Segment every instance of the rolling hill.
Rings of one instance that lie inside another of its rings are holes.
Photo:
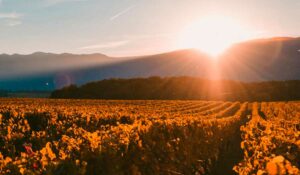
[[[113,58],[99,54],[89,55],[55,54],[37,53],[25,56],[14,55],[16,56],[0,55],[0,62],[1,68],[0,77],[0,89],[27,90],[53,90],[71,84],[81,85],[91,81],[95,81],[114,77],[123,78],[158,76],[192,76],[211,79],[229,79],[249,82],[250,81],[287,80],[300,80],[300,38],[279,37],[281,38],[276,38],[253,40],[235,44],[216,60],[194,49],[180,50],[172,52],[154,55],[131,58]],[[24,64],[27,69],[23,70]]]

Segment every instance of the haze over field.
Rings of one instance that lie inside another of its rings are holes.
[[[160,54],[147,56],[120,58],[111,57],[99,54],[86,55],[56,54],[37,53],[30,55],[0,55],[1,68],[0,85],[0,89],[33,90],[51,90],[72,84],[76,84],[80,85],[92,81],[101,80],[107,78],[126,78],[156,76],[192,76],[213,79],[227,79],[243,81],[291,80],[295,80],[300,79],[300,53],[298,49],[300,46],[300,38],[270,38],[272,39],[255,40],[241,43],[233,46],[216,59],[211,56],[194,49],[181,50]],[[11,64],[15,61],[17,63]]]
[[[264,1],[228,0],[230,1],[162,0],[147,1],[143,0],[108,1],[88,0],[30,0],[26,1],[10,0],[1,0],[0,7],[0,76],[0,89],[11,90],[51,90],[72,84],[82,84],[107,78],[123,78],[157,76],[192,76],[213,79],[228,79],[244,81],[281,80],[291,80],[300,79],[300,52],[299,23],[293,20],[300,18],[299,8],[300,4],[297,0],[282,1],[278,0]]]

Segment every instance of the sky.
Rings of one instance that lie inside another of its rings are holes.
[[[15,54],[28,54],[39,51],[57,53],[103,53],[112,56],[127,56],[152,54],[180,49],[178,42],[180,42],[180,37],[185,27],[205,16],[212,14],[229,17],[237,21],[249,35],[249,39],[262,37],[285,36],[300,36],[300,0],[184,0],[0,0],[0,53]]]

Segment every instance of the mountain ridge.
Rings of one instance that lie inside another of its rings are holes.
[[[39,65],[28,70],[32,71],[38,69],[41,71],[36,71],[29,75],[23,74],[16,75],[12,78],[5,77],[5,72],[0,70],[0,89],[15,89],[16,84],[22,86],[22,90],[31,89],[35,89],[39,90],[48,89],[52,90],[72,84],[82,85],[88,82],[112,78],[127,78],[157,76],[165,77],[176,76],[191,76],[212,79],[226,79],[250,82],[248,81],[291,80],[300,80],[300,51],[300,37],[288,38],[290,37],[277,37],[269,39],[252,40],[236,44],[223,53],[218,60],[212,59],[210,56],[195,49],[185,49],[177,50],[165,53],[151,55],[119,58],[117,57],[110,57],[100,53],[101,56],[92,56],[92,61],[84,63],[81,61],[87,61],[88,56],[72,55],[46,56],[45,61],[38,62],[35,56],[27,56],[28,59],[33,59],[32,64]],[[6,68],[6,74],[15,69],[8,69],[4,64],[0,64],[0,68]],[[15,62],[21,68],[24,67],[24,63]],[[3,56],[0,55],[0,63],[3,63]],[[10,62],[13,68],[19,68],[13,64],[14,62]],[[100,59],[109,60],[103,63]],[[52,70],[44,71],[51,66]],[[53,60],[57,61],[53,65]],[[41,55],[38,51],[37,55]]]

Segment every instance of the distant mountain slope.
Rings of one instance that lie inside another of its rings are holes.
[[[2,54],[0,56],[0,79],[15,77],[27,75],[34,75],[51,72],[77,68],[82,67],[80,68],[86,67],[97,64],[101,64],[110,63],[114,61],[115,59],[102,54],[92,54],[78,55],[66,53],[60,54],[56,54],[38,52],[28,55],[12,54],[14,55]]]
[[[300,38],[292,38],[282,37],[280,38],[276,38],[255,40],[237,44],[235,45],[224,54],[221,59],[220,64],[222,68],[223,76],[230,79],[248,81],[273,80],[291,80],[300,79]]]
[[[176,76],[185,75],[207,77],[210,70],[213,62],[207,55],[203,54],[198,51],[194,50],[180,50],[172,52],[161,54],[142,57],[127,61],[120,62],[113,64],[85,69],[69,72],[69,76],[70,75],[75,78],[75,84],[82,84],[91,81],[115,77],[121,78],[136,77],[161,76]]]
[[[100,80],[106,78],[118,77],[122,78],[133,77],[162,76],[195,76],[205,78],[216,78],[237,80],[244,81],[256,81],[279,80],[293,80],[300,79],[300,38],[273,38],[271,39],[255,40],[237,44],[233,46],[225,53],[217,61],[204,54],[192,49],[188,50],[182,50],[139,58],[132,60],[100,67],[96,67],[88,69],[74,71],[68,74],[75,78],[73,83],[82,84],[91,81]]]
[[[1,80],[1,78],[6,76],[5,71],[1,70],[0,77],[0,89],[36,89],[41,90],[59,88],[71,84],[84,84],[88,82],[117,77],[118,78],[146,77],[151,76],[193,76],[205,78],[216,78],[237,80],[244,81],[290,80],[300,80],[300,38],[294,38],[282,37],[276,38],[254,40],[236,44],[229,49],[221,56],[218,61],[215,61],[208,56],[196,50],[181,50],[168,53],[132,58],[127,58],[131,60],[123,60],[115,58],[115,62],[108,61],[107,64],[103,64],[102,60],[110,60],[110,58],[102,55],[96,58],[79,56],[69,57],[59,61],[63,56],[52,56],[46,63],[42,61],[37,65],[49,64],[52,70],[47,71],[50,73],[33,73],[31,77],[21,76],[8,80]],[[40,61],[32,54],[30,57],[34,62]],[[92,60],[83,64],[82,60],[86,61],[90,59]],[[98,58],[102,58],[100,63]],[[20,58],[14,60],[22,60]],[[63,67],[67,64],[67,68]],[[26,63],[31,65],[31,62]]]
[[[101,54],[84,54],[78,55],[66,53],[60,54],[45,53],[41,52],[38,52],[28,55],[12,54],[14,55],[2,54],[0,56],[0,89],[11,90],[52,90],[56,88],[56,81],[59,82],[65,71],[87,69],[92,66],[98,65],[102,65],[111,64],[120,61],[125,60],[130,58],[119,58],[109,57],[105,55]]]

